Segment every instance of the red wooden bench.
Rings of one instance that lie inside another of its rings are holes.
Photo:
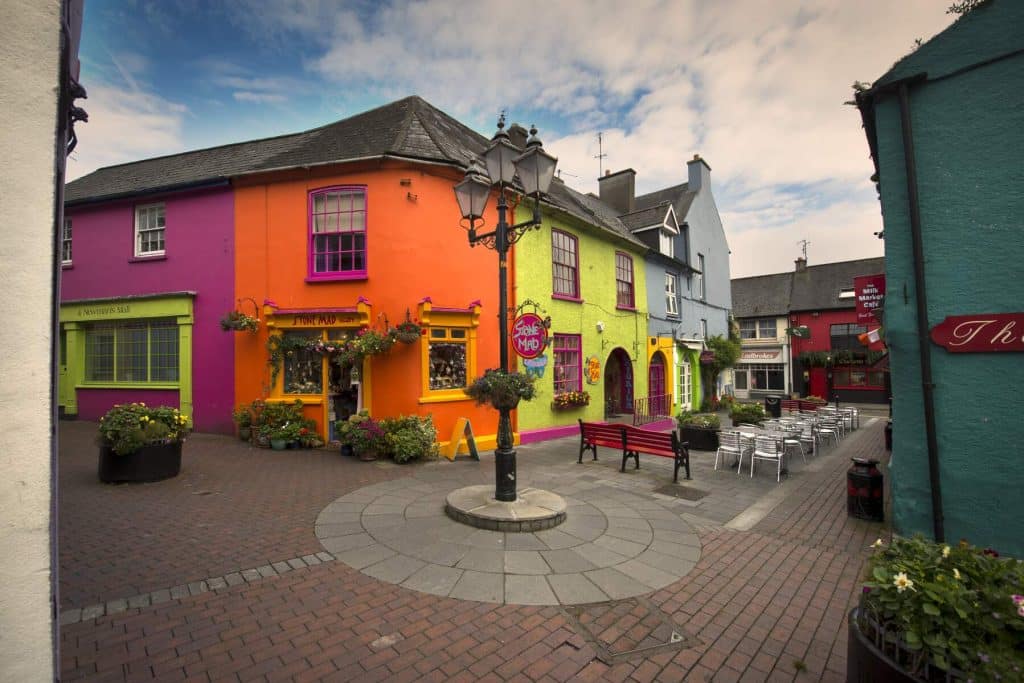
[[[639,469],[639,453],[645,453],[662,457],[668,457],[674,459],[674,474],[673,481],[677,483],[680,466],[684,468],[686,480],[691,479],[689,461],[688,442],[680,442],[675,431],[667,432],[658,432],[642,429],[628,425],[603,423],[589,423],[579,420],[581,435],[581,442],[578,463],[582,462],[583,453],[588,450],[593,453],[593,460],[597,460],[597,446],[604,446],[622,450],[622,465],[619,471],[624,471],[627,459],[633,458],[636,465],[635,469]]]

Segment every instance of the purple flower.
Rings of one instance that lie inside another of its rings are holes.
[[[990,656],[984,653],[980,652],[978,652],[978,656],[981,662],[986,663],[986,664],[990,662]]]
[[[864,586],[862,589],[862,593],[865,594],[867,594],[871,592],[871,588],[867,586]]]

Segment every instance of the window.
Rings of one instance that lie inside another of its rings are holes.
[[[579,298],[578,257],[577,238],[571,235],[557,230],[552,230],[553,294],[556,296],[575,299]]]
[[[616,299],[617,307],[622,308],[634,308],[633,262],[631,257],[621,252],[616,252]]]
[[[554,370],[554,393],[560,393],[570,391],[582,391],[581,376],[581,339],[580,335],[555,334],[553,340]]]
[[[659,251],[664,255],[674,258],[674,235],[667,231],[663,230],[659,232]]]
[[[742,391],[746,391],[748,388],[748,374],[746,369],[735,369],[734,377],[735,389]]]
[[[759,338],[768,339],[775,339],[777,334],[775,319],[768,318],[770,319],[762,319],[758,321],[758,334]]]
[[[704,276],[705,270],[705,258],[703,254],[698,254],[698,262],[697,267],[700,272],[695,275],[696,279],[696,295],[702,301],[706,299],[705,284],[705,280]]]
[[[323,381],[323,356],[315,351],[305,348],[298,348],[285,355],[283,366],[283,393],[288,394],[322,394]],[[290,340],[303,338],[308,339],[320,339],[322,333],[318,330],[289,330],[282,333]]]
[[[467,387],[467,329],[452,327],[432,327],[429,331],[428,361],[429,365],[429,390],[437,390],[458,389]]]
[[[843,299],[854,298],[855,294],[854,288],[842,288],[838,296],[839,299]]]
[[[739,321],[740,335],[741,339],[757,339],[757,319],[744,319]]]
[[[689,364],[685,362],[679,366],[679,392],[678,392],[680,407],[685,409],[690,407],[691,403],[691,368]]]
[[[72,263],[72,219],[69,217],[65,217],[63,227],[61,241],[61,258],[62,264],[68,264]]]
[[[785,366],[782,364],[754,364],[745,366],[749,376],[749,389],[756,391],[785,391]],[[737,381],[737,388],[741,389],[746,387],[740,387]]]
[[[708,339],[708,334],[707,319],[701,319],[700,324],[700,333],[702,339]]]
[[[775,339],[777,334],[775,318],[765,318],[763,319],[745,319],[739,321],[740,333],[741,339]]]
[[[666,313],[671,316],[678,316],[677,288],[677,276],[672,273],[665,273]]]
[[[176,383],[179,378],[179,338],[177,324],[172,321],[152,321],[94,325],[85,329],[85,382],[132,383]]]
[[[835,368],[833,376],[834,386],[848,388],[885,389],[885,371],[879,370],[873,370],[862,368]]]
[[[160,204],[136,207],[135,220],[135,256],[139,257],[163,255],[165,251],[165,206]]]
[[[311,278],[342,279],[366,276],[366,192],[364,188],[354,187],[340,187],[311,192],[310,209],[310,252],[309,273]]]
[[[830,346],[831,350],[842,350],[861,351],[864,347],[860,343],[857,336],[866,332],[867,330],[866,326],[853,324],[835,324],[830,326]]]

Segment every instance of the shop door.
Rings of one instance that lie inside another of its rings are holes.
[[[652,356],[649,367],[648,384],[648,395],[650,415],[667,415],[667,400],[665,382],[665,363],[663,354],[659,351]]]
[[[738,367],[734,369],[734,390],[736,398],[745,399],[749,397],[749,381],[748,370],[744,367]]]
[[[633,381],[632,366],[627,353],[622,348],[616,348],[610,354],[606,362],[605,381],[605,413],[610,416],[620,413],[633,413]]]

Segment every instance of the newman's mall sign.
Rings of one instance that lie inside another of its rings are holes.
[[[931,329],[931,338],[933,342],[944,347],[951,352],[979,352],[1024,351],[1024,313],[999,313],[950,316]]]

